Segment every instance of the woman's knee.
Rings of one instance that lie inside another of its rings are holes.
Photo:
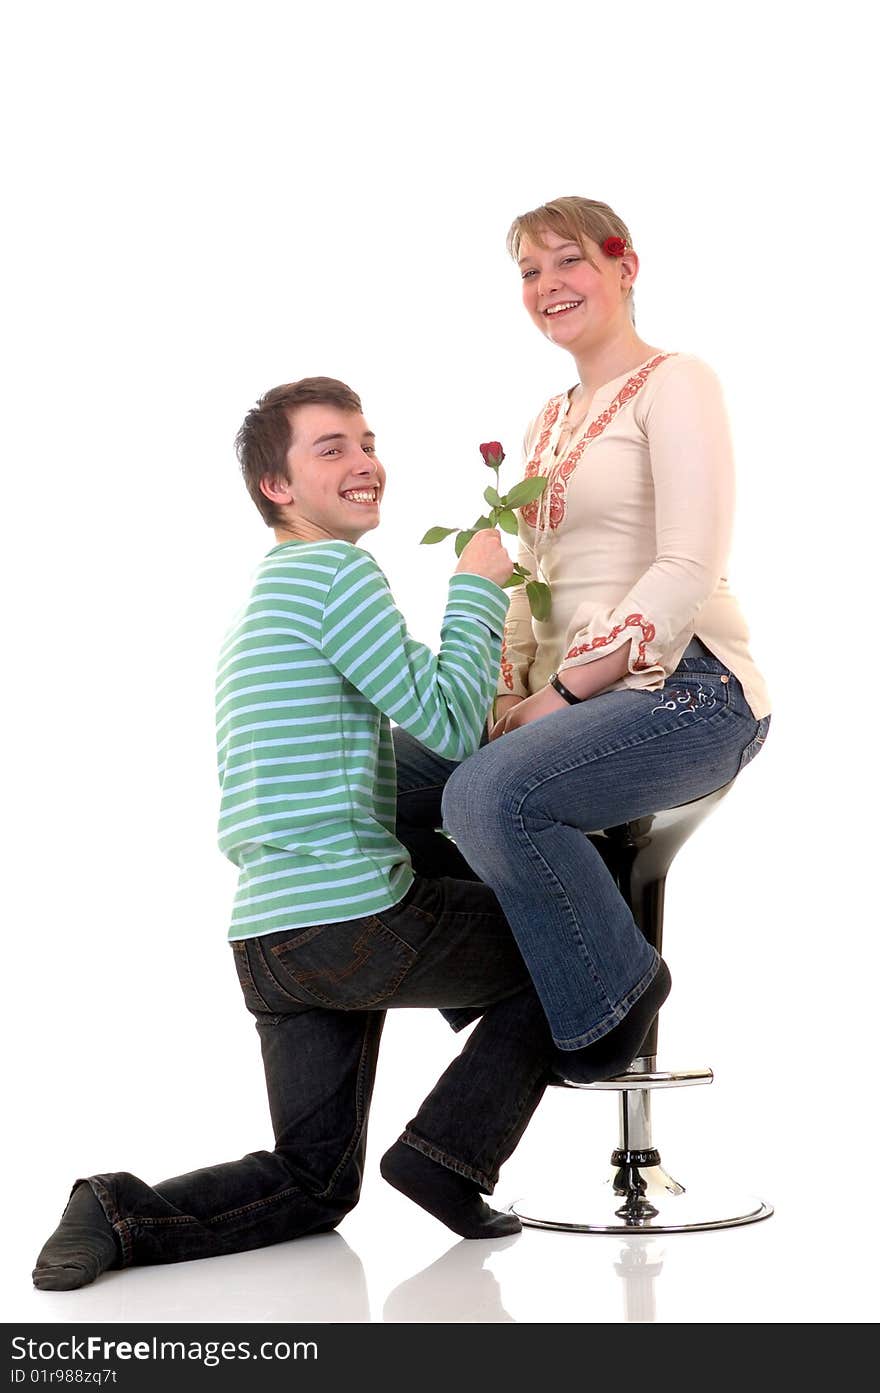
[[[461,833],[465,825],[465,806],[469,796],[468,791],[470,780],[467,771],[467,761],[450,777],[442,792],[441,811],[443,828],[454,837]]]
[[[479,752],[461,765],[448,781],[442,799],[443,826],[465,853],[472,864],[482,845],[518,847],[524,830],[533,834],[562,825],[595,830],[607,825],[606,810],[603,806],[603,790],[580,769],[571,774],[545,775],[533,761],[498,759],[494,745],[489,752]]]
[[[488,750],[479,752],[461,764],[450,777],[443,792],[441,809],[444,829],[460,844],[472,847],[504,825],[508,808],[498,759],[482,757],[495,752]]]

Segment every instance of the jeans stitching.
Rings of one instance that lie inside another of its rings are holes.
[[[197,1226],[210,1227],[241,1215],[253,1213],[270,1207],[277,1202],[286,1201],[293,1196],[298,1196],[308,1201],[314,1202],[322,1196],[312,1196],[299,1186],[293,1185],[284,1190],[241,1206],[202,1218],[190,1215],[170,1216],[133,1216],[131,1222],[144,1227]]]
[[[747,743],[742,752],[737,773],[741,773],[752,761],[756,757],[766,740],[770,725],[770,716],[765,716],[758,721],[755,733],[751,740]]]
[[[132,1265],[134,1261],[133,1246],[134,1232],[139,1228],[164,1228],[209,1227],[240,1215],[255,1212],[269,1207],[279,1201],[285,1201],[295,1195],[313,1203],[322,1196],[312,1196],[300,1187],[293,1185],[280,1192],[224,1212],[201,1219],[191,1215],[148,1216],[136,1214],[124,1216],[120,1215],[111,1192],[98,1177],[90,1177],[87,1182],[94,1192],[119,1240],[122,1251],[122,1266]]]
[[[268,1209],[278,1202],[285,1202],[295,1195],[313,1204],[332,1197],[335,1183],[356,1149],[362,1135],[365,1116],[364,1106],[366,1063],[373,1021],[367,1021],[358,1068],[358,1079],[356,1089],[356,1124],[354,1133],[325,1188],[313,1194],[298,1185],[292,1185],[280,1192],[203,1219],[188,1215],[172,1216],[131,1216],[112,1225],[120,1234],[126,1264],[131,1262],[132,1253],[130,1236],[127,1230],[133,1227],[181,1227],[202,1226],[208,1228],[245,1214],[251,1214]],[[275,1148],[275,1155],[284,1162],[284,1156]],[[108,1194],[108,1202],[115,1214],[115,1209]]]
[[[667,700],[652,709],[651,716],[662,710],[676,711],[681,707],[681,715],[688,711],[695,715],[698,710],[711,710],[717,704],[714,687],[709,686],[700,681],[696,693],[686,686],[664,686],[657,695],[669,694]]]
[[[554,1042],[563,1052],[587,1047],[601,1038],[624,1018],[631,1008],[647,990],[659,970],[660,958],[655,950],[654,960],[651,967],[640,981],[623,999],[613,1014],[613,1019],[606,1025],[607,1018],[597,1026],[582,1035],[559,1040],[554,1037]]]
[[[104,1212],[119,1241],[121,1252],[121,1266],[125,1267],[133,1264],[132,1219],[121,1216],[118,1210],[112,1193],[99,1178],[92,1176],[85,1181],[90,1187]]]
[[[439,1148],[432,1143],[420,1137],[409,1128],[406,1128],[399,1139],[405,1143],[437,1163],[475,1182],[484,1190],[491,1194],[494,1188],[494,1183],[487,1175]]]
[[[407,915],[412,915],[425,921],[431,926],[437,924],[437,917],[429,912],[422,909],[415,905],[410,903],[406,907],[403,913]],[[400,936],[395,929],[381,918],[381,915],[377,915],[376,918],[379,924],[400,939]],[[381,913],[389,914],[399,907],[393,905],[390,910]],[[400,940],[405,943],[405,940]]]
[[[659,956],[655,953],[651,967],[623,999],[613,1007],[602,983],[598,979],[593,961],[586,948],[579,927],[575,920],[575,937],[586,965],[602,998],[609,1008],[596,1025],[589,1030],[575,1037],[565,1036],[564,1041],[554,1036],[554,1043],[560,1047],[579,1048],[595,1042],[620,1022],[648,987],[659,969]],[[527,851],[531,851],[547,868],[555,880],[555,873],[537,849],[525,828],[524,820],[518,811],[518,819],[525,839]],[[566,910],[573,914],[568,896],[563,891]]]
[[[365,1106],[365,1084],[372,1043],[371,1034],[375,1030],[377,1034],[376,1045],[384,1020],[384,1013],[378,1013],[374,1016],[367,1018],[363,1035],[355,1093],[356,1111],[356,1126],[350,1142],[333,1172],[326,1188],[319,1193],[319,1198],[325,1199],[331,1197],[337,1180],[359,1145],[366,1121],[367,1108]]]
[[[291,994],[275,977],[269,967],[264,948],[258,936],[253,940],[254,950],[258,955],[260,963],[270,981],[285,998],[300,1009],[308,1004]]]
[[[251,988],[254,998],[261,1004],[261,1013],[273,1014],[271,1008],[257,988],[250,962],[246,942],[238,943],[232,942],[234,960],[239,971],[239,981],[244,974],[246,981],[243,985],[243,994],[247,1006],[247,987]]]
[[[510,1138],[516,1135],[524,1111],[534,1095],[536,1086],[543,1078],[542,1094],[550,1078],[550,1069],[545,1061],[535,1071],[524,1084],[525,1091],[518,1097],[514,1104],[515,1111],[510,1125],[502,1138],[500,1138],[491,1160],[491,1168],[488,1174],[492,1181],[489,1193],[493,1192],[497,1183],[500,1166],[508,1157],[512,1149],[509,1145]],[[540,1093],[531,1110],[532,1113],[540,1100]]]
[[[557,893],[552,895],[553,900],[560,898],[574,931],[573,936],[585,965],[593,978],[594,984],[602,996],[607,1006],[612,1006],[603,985],[597,976],[595,966],[583,940],[578,922],[565,889],[547,860],[536,846],[526,829],[525,822],[521,812],[522,803],[514,815],[525,843],[526,852],[545,869],[549,878],[555,885]]]
[[[566,1045],[576,1041],[576,1047],[592,1043],[618,1024],[651,983],[659,965],[659,959],[656,954],[651,968],[618,1004],[613,1007],[603,984],[598,978],[594,962],[586,947],[577,921],[574,917],[574,936],[580,950],[582,958],[606,1004],[610,1008],[596,1026],[576,1037],[565,1037]],[[522,810],[528,797],[549,780],[545,780],[534,788],[524,793],[515,815],[527,851],[544,866],[562,893],[562,898],[567,913],[573,917],[574,913],[569,899],[555,872],[535,845],[527,830]],[[554,1043],[559,1043],[554,1036]]]
[[[394,941],[392,945],[403,949],[404,959],[403,964],[394,969],[394,974],[390,980],[385,980],[382,985],[373,995],[342,1003],[301,982],[294,972],[282,960],[280,955],[287,945],[278,945],[271,950],[279,970],[285,972],[301,989],[327,1008],[338,1010],[364,1010],[375,1006],[393,995],[406,975],[411,972],[419,953],[377,919],[365,930],[364,936],[373,933],[386,942],[390,939]],[[362,941],[358,940],[355,947]]]

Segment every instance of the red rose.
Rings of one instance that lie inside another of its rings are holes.
[[[606,254],[612,257],[620,257],[624,255],[626,250],[626,244],[624,240],[617,236],[610,236],[603,242],[602,247]]]
[[[484,443],[479,446],[480,452],[486,466],[495,469],[499,468],[505,456],[501,443],[496,441]]]

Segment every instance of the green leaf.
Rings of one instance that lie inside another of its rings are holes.
[[[440,542],[457,530],[456,529],[437,526],[429,529],[422,538],[420,544],[434,544]]]
[[[531,572],[525,567],[518,563],[514,563],[514,572],[523,579],[527,580],[531,579]]]
[[[519,508],[539,498],[546,488],[548,481],[547,477],[539,476],[523,480],[515,486],[506,497],[505,503],[508,508]]]
[[[492,507],[498,507],[502,506],[502,500],[496,488],[490,486],[485,489],[483,497]]]
[[[523,583],[523,577],[513,573],[510,578],[502,584],[502,588],[510,588],[524,584]]]
[[[498,518],[498,523],[500,527],[510,535],[517,535],[518,531],[518,526],[516,518],[513,512],[505,509],[500,512]]]
[[[541,582],[531,581],[526,584],[526,591],[531,611],[534,618],[540,621],[546,621],[549,617],[551,610],[551,594],[549,586]]]
[[[490,528],[494,525],[492,519],[486,516],[481,516],[473,525],[472,531],[486,530]]]
[[[454,545],[456,556],[460,557],[464,548],[474,535],[474,530],[465,530],[459,532]]]

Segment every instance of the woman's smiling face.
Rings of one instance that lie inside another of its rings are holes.
[[[524,237],[520,248],[519,265],[523,290],[523,302],[533,321],[551,341],[571,351],[601,339],[606,331],[625,313],[626,292],[635,277],[634,253],[622,258],[607,257],[596,244],[588,242],[586,248],[546,229],[542,246]]]

